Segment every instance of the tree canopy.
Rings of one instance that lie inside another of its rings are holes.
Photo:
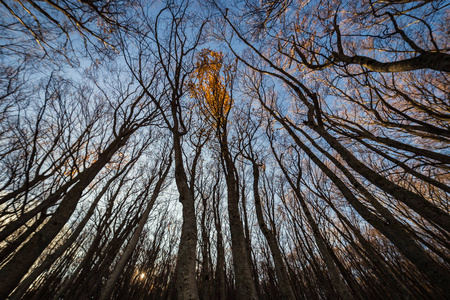
[[[450,151],[450,30],[450,2],[442,0],[283,1],[177,1],[63,1],[2,0],[0,7],[0,273],[0,299],[436,299],[447,299],[450,294]]]

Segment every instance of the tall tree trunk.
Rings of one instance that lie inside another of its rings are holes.
[[[120,137],[113,141],[103,153],[99,155],[99,159],[89,168],[90,172],[77,183],[67,194],[63,199],[51,218],[46,222],[44,226],[29,239],[23,247],[19,249],[11,259],[0,270],[0,276],[2,279],[0,282],[0,298],[6,299],[8,295],[12,292],[19,283],[22,278],[29,270],[37,259],[57,235],[70,218],[76,207],[83,191],[110,160],[116,151],[122,147],[126,142],[130,135]]]
[[[176,294],[177,299],[190,300],[195,300],[199,298],[196,277],[196,261],[197,231],[197,227],[194,195],[192,190],[189,186],[183,163],[181,143],[181,138],[177,127],[173,129],[174,142],[175,164],[175,178],[177,187],[180,195],[179,200],[182,205],[183,219],[181,236],[179,245],[177,266],[176,267]]]
[[[256,213],[259,226],[269,245],[270,250],[274,261],[275,269],[278,278],[282,299],[288,300],[294,300],[295,296],[291,285],[289,279],[279,246],[277,238],[274,232],[269,229],[265,223],[262,209],[261,204],[261,200],[259,192],[259,179],[260,175],[259,171],[259,167],[254,159],[251,159],[253,170],[253,176],[254,180],[253,185],[253,190]]]
[[[237,296],[239,300],[250,300],[257,299],[257,293],[253,281],[251,267],[249,263],[243,225],[240,217],[239,206],[239,191],[238,182],[236,178],[236,174],[235,167],[226,144],[222,143],[221,148],[224,162],[225,174],[228,196],[228,209],[230,229],[232,245],[233,263],[235,274]],[[226,137],[223,138],[226,142]]]
[[[312,152],[310,148],[305,145],[295,133],[289,124],[272,110],[263,102],[261,102],[266,109],[287,131],[294,141],[310,158],[335,185],[346,199],[353,207],[366,221],[392,241],[405,256],[418,267],[418,269],[430,279],[432,283],[440,289],[445,295],[450,288],[446,283],[450,281],[448,272],[421,249],[404,229],[399,222],[394,219],[389,223],[381,219],[376,215],[369,211],[365,205],[359,201],[353,193],[339,177],[330,169]]]
[[[217,234],[217,240],[216,244],[217,256],[216,268],[215,277],[215,283],[216,295],[217,299],[223,300],[227,299],[226,286],[225,256],[223,241],[222,228],[220,214],[220,195],[218,190],[218,186],[220,178],[218,174],[218,176],[214,190],[213,201],[214,221]]]
[[[101,293],[100,300],[104,300],[109,299],[114,289],[115,283],[116,283],[124,268],[131,256],[140,238],[140,236],[148,219],[149,215],[160,192],[163,184],[171,167],[171,159],[170,162],[166,167],[165,171],[160,170],[159,174],[159,178],[153,190],[153,193],[149,202],[147,206],[140,219],[138,226],[133,234],[131,239],[118,262],[115,267],[103,288]],[[150,190],[150,185],[146,188]],[[145,197],[148,195],[146,193]]]
[[[299,202],[306,217],[307,221],[311,228],[318,248],[326,265],[333,285],[341,299],[352,299],[354,298],[351,292],[348,287],[345,283],[340,274],[338,267],[335,263],[333,259],[333,254],[331,253],[332,249],[328,247],[321,233],[318,225],[314,219],[305,200],[300,192],[300,188],[299,184],[300,178],[297,178],[297,184],[295,184],[289,176],[286,170],[276,154],[275,155],[278,163],[296,196],[296,198]]]
[[[81,283],[81,279],[88,268],[88,265],[91,263],[95,253],[101,249],[99,246],[106,226],[108,226],[108,222],[113,210],[114,205],[114,201],[110,201],[107,206],[106,210],[104,214],[103,220],[98,226],[95,234],[90,245],[83,258],[75,270],[63,284],[59,289],[52,299],[57,300],[63,297],[64,299],[69,297],[68,292],[73,286],[78,287]],[[121,190],[120,185],[116,190],[111,197],[111,199],[115,199]]]
[[[450,216],[445,212],[438,208],[421,196],[404,188],[397,185],[378,173],[371,169],[361,162],[337,140],[337,139],[327,132],[323,126],[310,126],[327,141],[333,149],[335,149],[348,164],[352,168],[380,189],[390,194],[397,199],[402,202],[429,221],[432,224],[436,224],[440,226],[444,229],[450,232]]]
[[[209,238],[208,232],[206,224],[207,202],[208,199],[202,196],[202,204],[203,208],[201,218],[201,225],[202,245],[201,249],[202,255],[201,283],[202,289],[202,300],[209,300],[211,287],[210,286],[211,279],[210,268]]]
[[[253,258],[252,259],[253,254],[249,224],[247,210],[247,204],[246,189],[245,180],[243,180],[241,187],[241,200],[244,232],[246,249],[247,253],[247,257],[248,263],[250,267],[255,288],[257,293],[258,298],[262,298],[262,290],[260,284],[259,273],[256,265]]]
[[[38,267],[34,269],[32,273],[27,276],[24,280],[22,280],[9,299],[14,300],[19,300],[24,294],[29,287],[43,271],[49,268],[76,240],[93,214],[98,203],[103,196],[108,190],[111,184],[123,172],[120,172],[109,180],[108,181],[94,200],[86,214],[76,228],[69,238],[50,255],[46,257],[44,261]]]

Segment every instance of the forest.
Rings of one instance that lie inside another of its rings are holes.
[[[247,300],[390,299],[450,299],[450,1],[441,0],[0,0],[0,299],[132,299]]]

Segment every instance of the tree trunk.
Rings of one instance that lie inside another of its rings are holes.
[[[237,298],[240,300],[252,300],[257,299],[257,294],[252,277],[251,268],[249,264],[244,232],[239,210],[239,191],[238,184],[236,177],[234,164],[225,144],[221,144],[223,159],[225,163],[225,174],[228,196],[228,209],[230,229],[232,244],[233,263],[235,274]],[[226,137],[223,138],[226,142]]]
[[[109,299],[114,289],[115,284],[122,272],[124,268],[131,256],[140,238],[143,229],[148,219],[150,213],[159,194],[171,166],[171,160],[170,163],[166,166],[166,170],[164,172],[160,171],[159,178],[154,188],[153,193],[149,202],[147,206],[140,219],[138,226],[133,234],[131,239],[122,255],[114,269],[103,288],[101,293],[100,300],[104,300]],[[151,188],[149,186],[147,189]]]
[[[216,246],[217,252],[217,259],[215,277],[215,283],[216,295],[217,299],[223,300],[227,299],[226,286],[225,260],[225,256],[223,243],[223,239],[219,206],[220,208],[220,196],[217,187],[219,183],[219,177],[218,177],[215,188],[213,197],[214,201],[213,200],[214,221],[217,234],[217,242]]]
[[[365,220],[392,241],[405,256],[418,267],[419,270],[429,278],[431,282],[441,290],[443,294],[448,294],[449,288],[446,282],[449,282],[447,271],[430,257],[410,238],[408,233],[405,236],[405,231],[401,225],[395,226],[398,221],[395,223],[390,223],[383,220],[368,210],[366,206],[358,200],[352,192],[341,179],[318,158],[299,138],[294,132],[292,128],[280,117],[271,110],[263,103],[262,104],[269,112],[287,131],[294,141],[310,158],[335,185],[346,199]]]
[[[75,241],[78,237],[94,212],[96,207],[98,203],[102,197],[108,190],[111,184],[118,176],[114,176],[105,185],[92,203],[88,211],[69,238],[59,247],[50,255],[46,257],[44,261],[30,274],[23,280],[22,280],[9,299],[12,300],[19,300],[24,294],[29,287],[43,271],[49,268]]]
[[[253,183],[253,190],[255,205],[256,213],[258,221],[259,226],[269,245],[270,250],[274,261],[275,269],[278,278],[282,299],[288,300],[295,300],[295,296],[291,285],[289,279],[283,259],[278,244],[277,238],[274,232],[269,229],[265,223],[261,205],[261,200],[259,192],[259,168],[256,161],[252,160],[254,182]]]
[[[177,132],[178,128],[175,128],[173,132],[174,138],[175,168],[175,178],[178,190],[180,195],[179,200],[182,205],[183,218],[182,229],[178,253],[178,259],[175,273],[176,279],[176,294],[177,299],[190,300],[195,300],[199,298],[196,277],[196,261],[197,231],[195,205],[195,201],[193,191],[189,188],[186,174],[184,170],[180,134]]]
[[[129,135],[124,137],[120,137],[110,144],[110,146],[100,155],[98,160],[90,167],[90,171],[68,193],[63,199],[59,206],[52,216],[42,228],[31,237],[28,241],[0,270],[0,277],[3,278],[0,284],[0,298],[6,298],[15,288],[19,283],[22,278],[29,270],[37,259],[57,235],[70,218],[76,207],[83,191],[110,160],[114,153],[125,144]]]

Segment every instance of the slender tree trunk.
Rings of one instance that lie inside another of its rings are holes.
[[[140,219],[138,226],[133,234],[131,239],[122,255],[103,288],[101,293],[100,300],[104,300],[109,299],[114,289],[115,284],[123,271],[124,268],[131,256],[140,238],[140,236],[148,219],[149,215],[160,192],[163,184],[166,178],[168,173],[171,166],[171,160],[170,163],[166,166],[166,170],[164,172],[160,171],[159,178],[154,188],[153,193],[149,202],[147,206]],[[147,189],[151,188],[149,186]]]
[[[417,266],[419,270],[429,278],[433,284],[441,290],[443,294],[450,294],[450,288],[447,284],[450,280],[447,271],[423,251],[406,232],[401,225],[395,226],[398,222],[394,223],[395,219],[390,223],[383,220],[368,210],[366,206],[358,200],[352,192],[341,179],[318,158],[299,138],[294,132],[292,128],[280,117],[267,107],[262,101],[262,104],[269,112],[287,131],[294,141],[310,158],[335,185],[346,199],[365,220],[392,241],[407,258]]]
[[[361,162],[349,151],[339,143],[339,141],[326,131],[324,127],[320,126],[312,126],[314,130],[318,133],[329,143],[332,148],[336,150],[349,165],[353,169],[363,176],[373,184],[382,190],[387,192],[397,199],[405,204],[433,224],[437,224],[450,233],[450,216],[446,213],[431,203],[421,196],[404,188],[397,185],[371,169]]]
[[[215,188],[214,193],[213,212],[214,210],[214,221],[217,234],[217,242],[216,246],[217,252],[217,261],[216,266],[215,279],[216,297],[221,300],[227,299],[226,286],[225,260],[225,256],[223,244],[223,239],[219,207],[220,203],[220,196],[217,187],[219,183],[219,177],[218,177]]]
[[[46,213],[44,210],[39,217],[33,223],[30,227],[28,227],[17,237],[4,248],[0,251],[0,262],[6,261],[7,258],[24,242],[28,239],[41,224],[45,222],[45,220],[47,217]]]
[[[17,288],[14,292],[9,299],[12,300],[19,300],[24,294],[29,287],[43,271],[49,268],[75,241],[78,237],[94,212],[96,207],[98,203],[102,197],[108,190],[111,184],[117,177],[116,175],[108,181],[108,182],[102,189],[100,193],[95,198],[86,214],[68,239],[50,255],[46,257],[44,261],[30,274],[23,280],[22,280]]]
[[[20,215],[17,219],[10,223],[0,232],[0,241],[5,239],[12,234],[17,230],[24,225],[31,219],[37,215],[41,212],[46,210],[50,206],[56,203],[61,198],[63,194],[67,192],[71,186],[73,186],[77,181],[79,184],[79,175],[75,181],[75,177],[59,188],[42,202],[32,209]],[[81,177],[88,176],[91,171],[91,168],[85,170],[81,173]]]
[[[235,171],[235,167],[226,145],[226,136],[222,138],[224,139],[225,143],[222,143],[221,148],[224,162],[225,174],[228,196],[228,209],[230,229],[232,244],[233,263],[235,274],[235,281],[237,296],[238,300],[252,300],[257,299],[257,293],[254,284],[251,271],[251,267],[249,264],[245,238],[243,225],[240,217],[239,206],[239,189]]]
[[[375,251],[370,243],[364,238],[359,230],[354,226],[349,221],[334,205],[332,202],[327,199],[326,201],[337,215],[339,219],[343,222],[356,237],[359,244],[358,246],[354,241],[350,243],[355,250],[360,253],[361,257],[368,257],[364,260],[367,260],[378,275],[378,277],[382,279],[385,286],[390,287],[390,292],[397,298],[406,300],[411,298],[411,293],[397,277],[386,264],[383,258]]]
[[[241,187],[241,199],[242,211],[244,231],[246,251],[247,251],[247,258],[249,266],[250,266],[251,272],[258,298],[262,298],[262,290],[260,284],[259,273],[256,265],[252,257],[253,252],[252,248],[250,232],[249,225],[247,210],[247,204],[246,189],[245,180],[244,180]]]
[[[75,286],[80,286],[81,282],[81,278],[83,274],[89,263],[91,263],[96,251],[100,251],[101,247],[99,247],[104,231],[104,227],[108,225],[108,220],[111,215],[114,204],[114,201],[110,201],[106,209],[104,216],[103,222],[100,223],[97,230],[87,251],[83,258],[75,270],[71,275],[64,283],[60,288],[52,299],[55,300],[59,300],[62,295],[63,299],[68,298],[67,292],[71,287]],[[118,188],[110,199],[115,199],[120,191],[120,188]]]
[[[253,183],[253,190],[256,213],[258,221],[259,226],[269,245],[270,250],[274,261],[275,269],[278,278],[282,299],[290,300],[294,300],[295,296],[291,285],[289,279],[283,259],[278,245],[278,241],[276,236],[273,231],[270,230],[265,223],[261,205],[261,200],[259,192],[259,168],[256,161],[252,160],[254,182]]]
[[[3,266],[0,270],[0,278],[3,278],[0,283],[0,298],[6,298],[15,288],[37,259],[61,230],[70,218],[76,207],[83,191],[110,160],[114,153],[125,144],[129,136],[128,134],[126,137],[121,137],[112,142],[108,148],[100,155],[98,160],[90,167],[91,171],[74,186],[63,199],[60,205],[47,222],[38,232],[34,234],[22,248],[18,250],[8,263]]]
[[[326,242],[323,237],[321,233],[318,225],[311,214],[306,202],[300,192],[299,186],[294,184],[283,166],[281,161],[276,157],[277,161],[285,176],[292,188],[295,194],[298,201],[299,201],[308,222],[311,227],[317,246],[327,267],[332,283],[338,294],[342,299],[353,299],[352,293],[341,277],[338,267],[333,260],[332,253],[330,253],[331,248],[327,247]]]
[[[207,202],[208,198],[202,197],[202,204],[203,208],[201,218],[201,225],[202,245],[201,249],[202,253],[202,267],[201,272],[202,294],[202,300],[209,300],[211,287],[210,286],[211,279],[210,268],[209,239],[208,230],[206,224]]]

